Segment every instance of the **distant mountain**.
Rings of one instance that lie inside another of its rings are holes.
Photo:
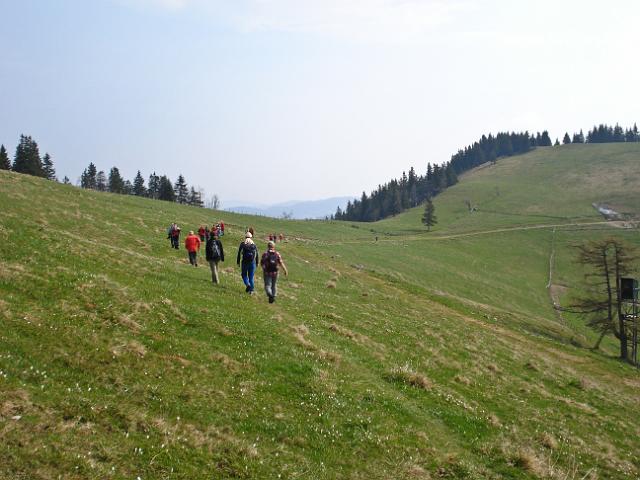
[[[348,202],[356,197],[344,196],[311,201],[292,201],[284,202],[272,205],[241,205],[228,207],[223,210],[239,213],[265,216],[277,218],[281,218],[286,214],[295,219],[313,219],[324,218],[335,213],[338,206],[343,210]]]

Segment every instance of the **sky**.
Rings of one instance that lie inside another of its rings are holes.
[[[640,119],[640,69],[637,21],[640,16],[638,0],[591,1],[587,0],[221,0],[0,0],[0,139],[12,156],[21,134],[31,135],[53,158],[59,177],[66,175],[75,183],[90,161],[106,172],[114,165],[131,180],[139,169],[145,178],[153,171],[174,179],[182,173],[189,184],[203,188],[208,198],[216,193],[224,205],[309,200],[368,192],[412,167],[421,174],[429,163],[446,163],[453,153],[492,131],[549,131],[553,139],[601,123],[631,125]]]

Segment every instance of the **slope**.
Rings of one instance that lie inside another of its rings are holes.
[[[437,240],[414,234],[373,241],[369,226],[326,222],[287,222],[223,213],[230,233],[224,239],[227,256],[221,286],[211,286],[206,269],[189,267],[183,253],[170,250],[164,234],[167,223],[176,219],[187,229],[219,219],[208,211],[148,200],[91,192],[0,171],[0,432],[0,476],[8,478],[410,478],[626,478],[640,471],[633,452],[638,446],[633,414],[638,407],[636,370],[568,342],[575,330],[557,322],[544,294],[531,298],[527,288],[537,290],[547,271],[534,259],[548,260],[545,248],[521,261],[519,249],[507,254],[520,240],[538,244],[540,239],[525,232]],[[242,231],[250,223],[260,232],[284,231],[290,240],[279,246],[293,276],[282,281],[281,297],[275,305],[244,293],[233,262]],[[491,237],[494,250],[520,264],[517,269],[502,266],[483,239]],[[458,292],[459,277],[445,275],[456,268],[466,272],[466,287]],[[494,265],[500,267],[486,285],[481,273]],[[486,292],[498,285],[509,285],[503,294]]]

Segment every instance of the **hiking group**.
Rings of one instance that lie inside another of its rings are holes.
[[[241,275],[245,287],[245,291],[251,295],[255,294],[255,287],[254,278],[257,267],[262,266],[265,292],[270,303],[274,303],[277,295],[277,283],[280,267],[287,277],[288,271],[279,252],[276,251],[275,242],[278,238],[275,234],[270,234],[266,252],[260,258],[258,249],[253,239],[255,233],[253,227],[248,227],[244,239],[239,246],[236,261],[241,268]],[[206,242],[205,249],[205,257],[211,270],[212,283],[219,284],[219,275],[218,268],[219,262],[224,262],[224,250],[220,237],[224,235],[224,222],[221,221],[210,229],[206,226],[201,225],[197,235],[191,230],[185,239],[185,247],[187,251],[190,264],[197,268],[197,256],[203,242]],[[172,223],[167,231],[167,238],[171,240],[171,248],[179,249],[180,228],[176,223]],[[283,240],[284,236],[280,233],[279,240]]]

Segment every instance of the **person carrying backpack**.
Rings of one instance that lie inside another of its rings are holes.
[[[188,235],[185,239],[185,247],[188,252],[190,264],[196,267],[198,266],[197,261],[197,252],[199,251],[201,243],[199,237],[195,235],[193,231],[190,231]]]
[[[237,256],[237,263],[239,266],[242,258],[241,271],[242,278],[246,288],[246,292],[250,294],[254,294],[254,278],[255,270],[258,264],[258,249],[252,239],[252,233],[248,231],[245,235],[245,240],[240,245]]]
[[[222,244],[215,232],[212,233],[207,241],[205,249],[206,259],[210,266],[212,275],[212,281],[215,285],[219,283],[218,266],[219,261],[224,261],[224,253]]]
[[[280,254],[275,249],[275,242],[269,240],[267,251],[262,256],[261,261],[264,277],[264,287],[270,303],[274,303],[277,293],[277,281],[279,269],[281,266],[286,276],[288,276],[288,272]]]
[[[179,238],[181,230],[179,226],[178,225],[174,223],[171,230],[170,234],[171,244],[173,248],[178,249],[179,249]]]
[[[204,242],[206,238],[205,233],[206,235],[205,227],[202,225],[201,224],[198,230],[198,235],[202,243],[203,242]]]

